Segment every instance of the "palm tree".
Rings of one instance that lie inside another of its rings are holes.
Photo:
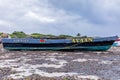
[[[80,37],[82,35],[79,33],[78,32],[77,37]]]

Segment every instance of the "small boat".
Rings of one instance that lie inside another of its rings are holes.
[[[112,46],[119,47],[120,47],[120,38],[119,38],[116,40],[115,41]]]
[[[64,39],[45,39],[47,38],[41,39],[25,38],[10,38],[12,39],[7,38],[3,38],[2,40],[3,48],[7,49],[8,50],[55,50],[59,51],[64,50],[62,51],[66,50],[75,51],[73,50],[78,50],[93,51],[103,51],[107,50],[113,45],[114,41],[119,37],[116,36],[114,36],[112,37],[95,38],[89,37],[84,38],[80,38]]]

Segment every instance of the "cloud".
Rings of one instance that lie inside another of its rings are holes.
[[[118,29],[120,29],[119,26],[120,25],[119,21],[120,17],[119,19],[120,13],[119,9],[120,7],[120,1],[118,0],[90,0],[65,0],[67,1],[61,0],[59,4],[57,1],[58,0],[52,0],[50,1],[56,8],[60,9],[64,9],[63,10],[67,11],[67,13],[72,13],[72,14],[80,16],[81,18],[76,21],[73,21],[76,23],[72,23],[76,25],[77,23],[77,28],[75,29],[78,29],[73,31],[79,32],[78,31],[78,30],[84,34],[88,33],[87,34],[90,35],[88,34],[89,32],[92,36],[93,34],[95,35],[103,35],[101,36],[107,35],[111,35],[118,34],[119,36],[119,32]],[[114,33],[113,31],[114,29]]]
[[[8,21],[0,20],[0,31],[4,32],[8,32],[12,29],[10,28],[14,28],[10,25],[14,25],[14,24]]]
[[[116,20],[118,15],[115,14],[119,14],[119,11],[118,11],[120,7],[120,1],[118,0],[113,1],[115,0],[73,0],[75,1],[71,0],[65,0],[67,1],[61,0],[60,4],[59,2],[58,4],[57,0],[52,0],[50,2],[52,1],[52,4],[58,8],[59,9],[63,9],[74,14],[76,14],[80,15],[84,18],[88,20],[93,23],[100,24],[109,24],[109,22],[113,22],[111,21]]]
[[[67,34],[74,35],[78,33],[80,33],[84,35],[93,36],[100,36],[117,35],[115,34],[120,35],[119,31],[120,19],[120,10],[119,12],[120,6],[120,1],[118,0],[59,0],[61,1],[55,0],[4,0],[0,0],[0,30],[3,31],[8,32],[19,31],[23,31],[29,33],[37,32],[41,33],[52,34],[57,34],[55,35],[62,34]],[[4,29],[3,27],[4,25]]]
[[[31,12],[27,12],[29,13],[25,14],[25,18],[26,17],[37,20],[43,23],[50,23],[55,22],[55,19],[44,16],[42,16],[33,12],[29,11]]]
[[[8,26],[8,28],[11,24],[12,23],[2,20],[0,20],[0,26]]]

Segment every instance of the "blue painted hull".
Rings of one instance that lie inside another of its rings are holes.
[[[92,38],[84,39],[73,39],[75,40],[71,39],[2,39],[3,46],[5,49],[12,50],[58,50],[56,51],[65,50],[78,50],[93,51],[104,51],[109,49],[114,42],[118,37],[116,36],[112,37],[100,38],[90,39]]]
[[[50,47],[43,47],[45,48],[41,47],[13,47],[15,48],[11,47],[5,47],[5,49],[10,50],[48,50],[59,51],[63,50],[62,51],[72,50],[70,51],[79,50],[84,51],[82,50],[87,51],[104,51],[108,50],[111,46],[88,46],[90,47],[84,46],[86,47],[78,47],[68,48],[64,48],[60,47],[62,48]]]

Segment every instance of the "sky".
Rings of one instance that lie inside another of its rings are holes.
[[[120,31],[119,33],[120,27],[120,0],[0,0],[0,32],[11,33],[14,31],[23,31],[28,34],[33,33],[51,34],[58,35],[62,34],[69,35],[75,35],[78,33],[79,33],[84,36],[84,35],[91,36],[113,36],[117,35],[120,36]]]

